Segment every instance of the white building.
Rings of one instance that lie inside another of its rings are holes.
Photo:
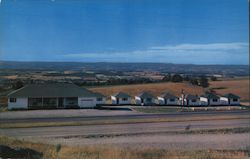
[[[222,105],[240,105],[240,97],[234,94],[230,93],[228,94],[226,94],[220,97],[221,106]]]
[[[162,95],[158,97],[158,101],[160,105],[178,105],[179,104],[178,99],[179,98],[169,93],[166,93],[162,94]]]
[[[196,106],[200,105],[199,97],[197,95],[193,95],[187,94],[189,95],[184,95],[184,98],[183,95],[180,99],[180,101],[183,105],[190,106]],[[182,99],[183,98],[185,99]]]
[[[138,105],[154,105],[156,104],[156,100],[155,96],[154,96],[148,92],[142,92],[142,93],[136,96],[135,97],[135,103]]]
[[[51,109],[58,108],[76,108],[81,107],[79,108],[95,107],[97,102],[96,101],[96,95],[92,92],[86,89],[77,86],[73,84],[65,83],[59,83],[55,84],[31,84],[23,87],[10,93],[8,96],[8,109],[42,109],[53,108]]]
[[[222,104],[220,102],[220,97],[212,93],[206,93],[208,94],[201,95],[200,98],[200,105],[207,106],[213,106]]]
[[[117,94],[111,96],[111,98],[112,104],[117,105],[122,105],[131,104],[131,96],[127,94],[122,92],[120,92],[116,93]]]
[[[106,104],[106,96],[103,95],[103,94],[95,92],[94,94],[96,95],[96,104],[98,105],[102,105]]]

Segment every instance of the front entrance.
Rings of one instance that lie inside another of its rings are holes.
[[[64,98],[58,98],[58,108],[64,108]]]
[[[165,105],[169,104],[167,103],[167,99],[164,99]]]

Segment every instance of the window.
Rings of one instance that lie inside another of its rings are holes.
[[[146,98],[146,102],[151,102],[153,100],[150,98]]]
[[[173,98],[169,100],[172,102],[174,102],[176,100]]]
[[[97,98],[97,101],[102,101],[102,98]]]
[[[43,105],[46,106],[57,106],[57,98],[43,98]]]
[[[129,99],[127,98],[122,98],[123,101],[127,101]]]
[[[236,98],[234,98],[233,101],[236,102],[239,100]]]
[[[10,98],[9,102],[10,100],[10,103],[16,103],[16,98]]]
[[[42,106],[43,104],[42,102],[42,98],[28,98],[28,105],[29,107],[38,106]]]
[[[215,102],[218,102],[218,99],[214,99],[211,101]]]
[[[196,99],[192,99],[191,101],[194,102],[196,102]]]

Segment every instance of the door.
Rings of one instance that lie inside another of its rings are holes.
[[[167,105],[167,99],[165,98],[164,97],[165,105]]]
[[[64,108],[64,98],[58,98],[58,108]]]

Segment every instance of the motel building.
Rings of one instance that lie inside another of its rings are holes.
[[[94,95],[95,93],[96,101],[97,106],[98,105],[102,105],[106,104],[106,100],[107,100],[106,96],[100,93],[95,92]]]
[[[183,103],[180,105],[192,106],[196,106],[200,105],[199,97],[196,95],[186,94],[188,95],[182,95],[182,97],[180,99],[180,103]]]
[[[156,100],[155,96],[148,92],[143,92],[139,94],[140,95],[135,96],[135,101],[136,105],[154,105],[156,104]]]
[[[73,84],[65,83],[57,83],[55,84],[31,84],[23,87],[10,93],[8,96],[8,109],[32,109],[55,108],[86,108],[95,107],[97,103],[97,99],[96,94],[86,89],[77,86]]]
[[[160,96],[158,98],[159,105],[178,105],[179,101],[178,103],[179,98],[172,94],[169,93],[165,93]]]
[[[111,96],[111,100],[113,105],[124,105],[131,104],[131,96],[123,92],[119,92]]]
[[[215,94],[211,93],[206,93],[208,94],[201,95],[200,98],[200,104],[203,106],[214,106],[218,105],[216,106],[220,105],[220,97]]]
[[[227,94],[226,94],[220,97],[221,106],[222,105],[240,105],[240,97],[234,94],[230,93],[229,93]]]

